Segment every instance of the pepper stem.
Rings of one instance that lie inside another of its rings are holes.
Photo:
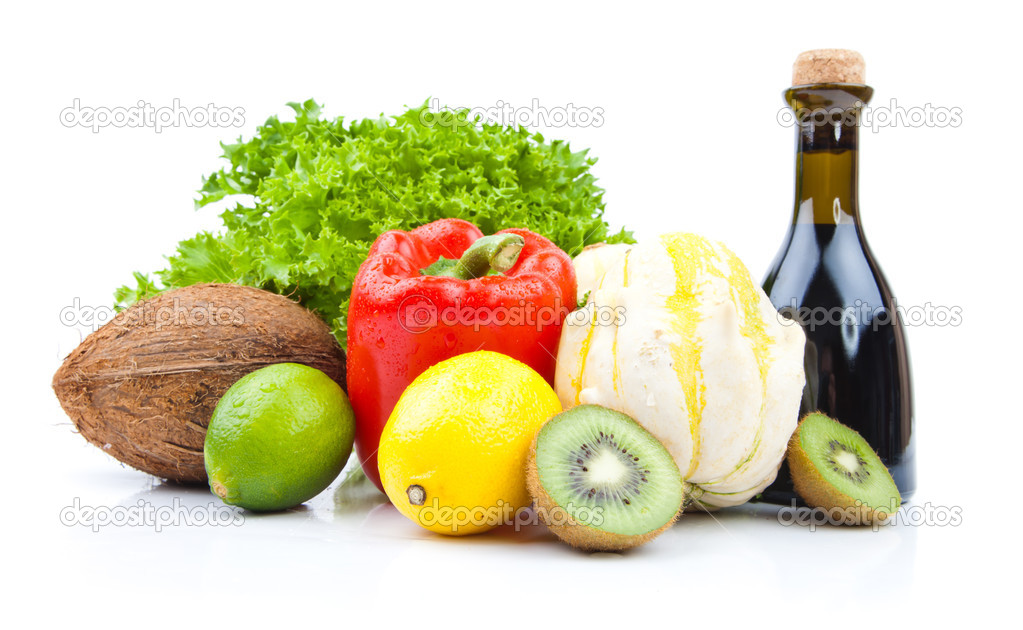
[[[421,271],[425,275],[449,277],[467,280],[483,277],[492,271],[503,274],[514,266],[525,243],[523,237],[516,234],[506,233],[485,236],[475,241],[458,260],[442,258]]]

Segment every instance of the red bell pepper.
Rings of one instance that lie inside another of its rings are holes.
[[[563,321],[576,303],[576,278],[570,257],[546,238],[523,229],[509,229],[487,237],[473,224],[457,219],[442,219],[407,232],[392,230],[377,237],[354,281],[348,311],[347,350],[347,385],[356,418],[356,449],[366,475],[380,488],[376,453],[382,431],[403,390],[420,374],[433,365],[452,356],[484,349],[502,353],[528,364],[553,385],[556,356]]]

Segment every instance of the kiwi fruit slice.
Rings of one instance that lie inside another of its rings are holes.
[[[649,541],[667,529],[680,513],[685,495],[685,485],[673,457],[657,439],[627,415],[597,405],[580,405],[554,416],[540,430],[534,438],[527,462],[527,486],[534,501],[538,516],[559,538],[580,549],[591,551],[614,551],[634,547]]]
[[[789,442],[787,458],[795,490],[810,506],[829,510],[832,517],[846,524],[868,524],[885,520],[901,506],[900,493],[888,470],[874,451],[859,433],[822,413],[814,412],[804,417]]]

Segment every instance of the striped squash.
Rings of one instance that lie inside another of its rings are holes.
[[[673,233],[636,246],[616,245],[586,249],[575,260],[580,296],[586,296],[585,305],[574,313],[563,330],[558,353],[556,390],[565,409],[580,404],[599,404],[632,416],[666,445],[690,485],[691,496],[707,509],[746,503],[774,480],[797,422],[804,377],[803,368],[804,334],[798,325],[783,321],[738,257],[722,245],[693,234]]]

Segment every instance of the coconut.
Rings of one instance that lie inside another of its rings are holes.
[[[203,284],[170,291],[134,304],[84,340],[65,360],[53,378],[53,387],[61,405],[83,437],[123,463],[150,474],[182,483],[206,482],[203,451],[206,428],[219,399],[239,378],[264,366],[290,361],[319,369],[345,388],[345,355],[328,327],[318,316],[288,298],[259,289],[229,284]]]

